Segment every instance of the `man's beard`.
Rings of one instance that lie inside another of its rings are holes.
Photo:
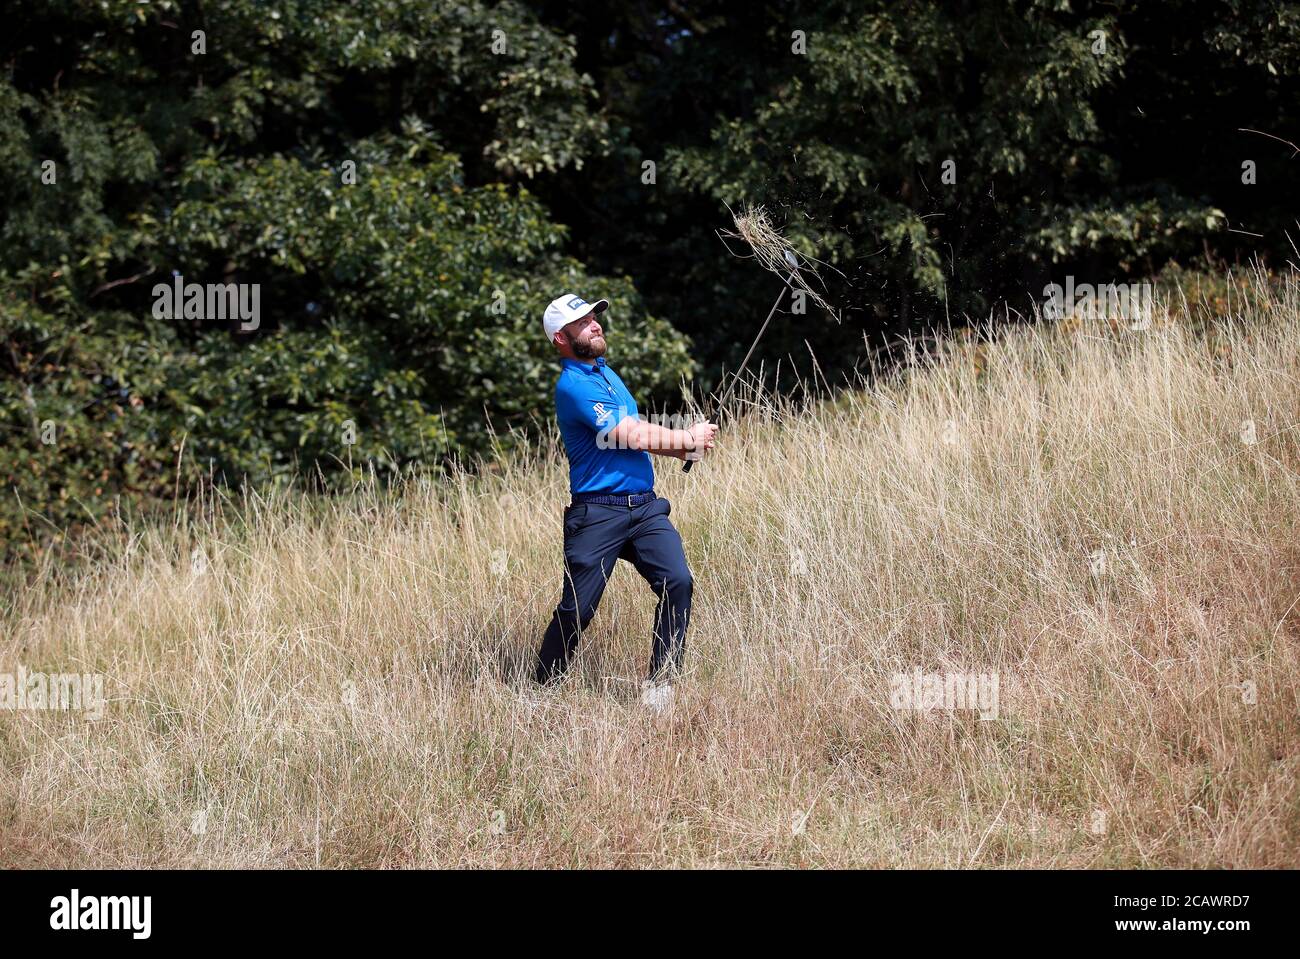
[[[603,337],[599,337],[598,343],[593,343],[592,338],[584,341],[570,340],[570,344],[575,356],[584,359],[594,359],[602,356],[606,353],[607,344]]]

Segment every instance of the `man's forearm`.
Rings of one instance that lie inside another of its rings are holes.
[[[646,421],[638,421],[629,431],[628,439],[630,447],[654,454],[672,456],[680,458],[696,444],[690,431],[670,428]]]
[[[684,449],[648,448],[645,452],[655,455],[665,456],[679,459],[683,459],[688,451]]]

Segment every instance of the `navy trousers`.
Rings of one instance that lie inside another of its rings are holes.
[[[693,592],[693,578],[688,568],[680,536],[668,517],[671,509],[668,499],[661,497],[636,507],[576,503],[566,507],[563,520],[565,573],[562,596],[545,634],[538,656],[536,680],[545,683],[562,675],[594,613],[618,558],[631,563],[659,597],[655,615],[649,677],[659,681],[681,666]]]

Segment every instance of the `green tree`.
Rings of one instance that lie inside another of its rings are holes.
[[[539,328],[542,307],[565,288],[598,292],[613,302],[620,364],[641,389],[670,394],[693,367],[683,336],[648,314],[629,277],[595,275],[565,251],[566,232],[523,183],[581,167],[606,136],[589,79],[575,67],[572,39],[545,26],[522,4],[382,2],[362,4],[297,0],[271,5],[244,0],[214,5],[108,1],[18,3],[1,46],[8,69],[0,84],[0,365],[0,412],[7,439],[0,461],[7,494],[0,510],[0,538],[40,543],[50,531],[98,519],[119,496],[146,503],[201,475],[257,483],[307,470],[327,476],[488,454],[529,435],[548,411],[556,364]],[[185,282],[259,285],[259,327],[156,312],[154,286]]]

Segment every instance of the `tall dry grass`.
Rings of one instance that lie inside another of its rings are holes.
[[[204,501],[196,519],[132,530],[130,540],[82,579],[43,578],[17,599],[0,637],[0,671],[103,672],[111,702],[97,723],[73,713],[0,713],[0,864],[26,866],[1296,866],[1300,840],[1300,734],[1297,730],[1299,547],[1300,296],[1292,280],[1208,339],[1175,320],[1140,332],[1094,324],[1011,330],[982,346],[954,340],[940,361],[815,404],[758,396],[712,457],[685,477],[672,460],[656,464],[697,581],[688,665],[671,717],[647,715],[635,688],[648,655],[653,598],[631,567],[619,564],[571,682],[552,692],[534,690],[525,674],[561,586],[560,511],[568,495],[563,460],[554,443],[489,475],[386,493],[376,485],[324,506],[291,492]],[[891,677],[911,670],[997,674],[999,715],[891,708]]]

